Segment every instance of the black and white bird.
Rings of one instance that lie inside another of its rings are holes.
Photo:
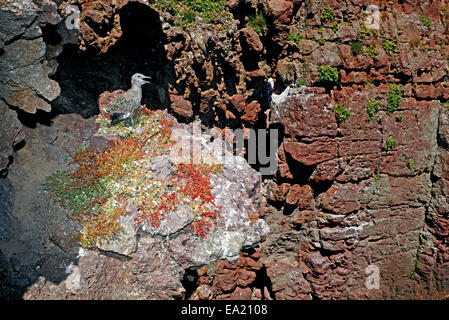
[[[137,73],[132,76],[131,81],[131,88],[127,92],[111,101],[109,105],[105,108],[104,112],[108,113],[111,117],[111,125],[114,125],[126,119],[131,119],[133,126],[133,116],[136,110],[141,106],[142,90],[142,85],[149,83],[151,77],[138,73]]]

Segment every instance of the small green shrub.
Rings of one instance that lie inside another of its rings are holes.
[[[337,32],[339,30],[339,26],[338,22],[335,21],[332,26],[332,30],[335,32]]]
[[[329,6],[327,6],[323,8],[321,12],[321,17],[320,17],[322,22],[326,22],[331,21],[335,18],[335,13],[333,9]]]
[[[380,175],[377,171],[373,176],[374,180],[378,181],[379,179],[380,181]]]
[[[385,150],[388,151],[392,150],[396,147],[397,143],[396,139],[395,139],[390,136],[390,137],[387,138],[385,144]]]
[[[350,112],[345,108],[344,103],[340,103],[335,106],[333,111],[336,118],[337,122],[341,123],[342,122],[348,120],[349,116],[350,116]]]
[[[390,88],[387,98],[387,112],[388,114],[392,114],[397,108],[400,104],[401,99],[402,101],[402,89],[403,89],[401,84],[389,84],[389,90]]]
[[[393,40],[385,39],[382,45],[382,46],[386,53],[390,53],[391,52],[395,53],[399,53],[399,48],[396,40]]]
[[[382,104],[378,101],[373,100],[375,99],[370,99],[366,107],[366,111],[367,115],[366,117],[366,121],[371,121],[374,115],[376,115],[382,106]]]
[[[251,15],[249,18],[249,20],[248,25],[254,29],[257,33],[263,33],[266,31],[267,27],[267,23],[265,17],[262,12],[260,12],[255,15]]]
[[[444,108],[449,109],[449,101],[445,101],[447,102],[441,102],[441,106]]]
[[[424,26],[429,27],[430,27],[432,21],[429,17],[423,16],[422,17],[421,15],[420,20],[423,24]]]
[[[374,48],[376,47],[372,46],[370,46],[368,47],[363,49],[362,55],[368,56],[372,58],[375,58],[379,53],[379,51]]]
[[[355,41],[351,43],[351,49],[354,55],[358,55],[362,53],[363,52],[364,44],[363,42],[359,41]]]
[[[368,37],[374,35],[378,34],[377,33],[376,29],[371,29],[367,27],[364,21],[362,21],[360,25],[360,28],[358,32],[361,37]]]
[[[303,38],[303,36],[299,33],[295,34],[292,34],[288,35],[288,36],[286,40],[288,41],[292,41],[298,44],[299,44],[299,43]]]
[[[396,120],[400,122],[403,120],[403,114],[402,113],[398,113],[396,116]]]
[[[412,171],[414,171],[416,167],[416,165],[413,159],[411,158],[405,158],[405,162],[406,162],[408,168]]]
[[[318,67],[318,72],[319,72],[318,76],[318,80],[319,82],[328,83],[334,83],[338,81],[338,70],[330,66],[323,65]]]
[[[196,14],[196,13],[190,10],[182,12],[181,12],[178,19],[177,19],[175,24],[183,26],[190,24],[195,22]]]
[[[298,86],[296,87],[301,87],[306,85],[306,83],[305,79],[302,78],[298,80],[296,84]]]

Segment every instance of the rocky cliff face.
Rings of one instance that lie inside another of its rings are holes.
[[[97,98],[105,91],[128,88],[130,75],[136,71],[151,75],[155,82],[144,94],[143,101],[149,106],[168,109],[181,123],[199,119],[206,127],[231,128],[276,128],[281,130],[278,152],[279,166],[275,176],[264,177],[263,189],[266,199],[264,220],[271,230],[258,248],[242,252],[237,263],[218,261],[191,272],[193,298],[210,299],[249,298],[304,299],[365,299],[438,298],[447,295],[449,290],[448,215],[448,128],[449,120],[448,43],[449,4],[444,1],[354,1],[260,0],[228,1],[226,7],[211,19],[197,12],[187,20],[189,8],[160,1],[77,1],[59,2],[59,12],[53,3],[36,3],[33,10],[2,8],[1,12],[15,18],[3,21],[21,21],[5,28],[17,31],[2,34],[0,62],[11,81],[3,83],[0,93],[7,117],[0,119],[13,129],[2,135],[0,146],[5,160],[13,154],[12,146],[22,139],[20,125],[11,109],[21,112],[49,111],[50,101],[55,110],[81,113],[85,118],[98,113]],[[69,5],[76,5],[80,12],[80,23],[74,37],[69,37],[64,23],[69,17],[65,12]],[[90,252],[82,258],[88,267],[96,261],[104,265],[121,265],[117,259]],[[375,5],[378,28],[373,28],[365,11],[368,5]],[[16,80],[26,66],[40,79]],[[378,271],[380,280],[378,289],[367,286],[367,279]],[[135,268],[143,268],[145,258],[139,253],[133,261]],[[127,274],[114,273],[114,284],[128,278]],[[26,48],[30,55],[23,55],[24,61],[11,59]],[[85,291],[83,297],[101,297],[99,293]],[[39,26],[45,26],[43,37],[38,34]],[[29,291],[28,299],[38,295],[37,291]],[[8,90],[10,82],[21,84]],[[159,297],[177,296],[163,293]]]

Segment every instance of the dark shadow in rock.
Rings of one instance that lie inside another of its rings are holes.
[[[59,66],[58,70],[52,78],[58,82],[61,88],[61,95],[51,104],[54,108],[65,113],[77,112],[86,118],[98,114],[98,106],[97,102],[99,95],[105,91],[113,91],[118,89],[127,90],[131,87],[130,80],[132,75],[138,72],[152,77],[151,83],[143,87],[142,103],[152,108],[165,108],[169,106],[168,89],[168,83],[174,79],[174,69],[167,59],[164,45],[167,41],[166,36],[163,32],[158,12],[143,4],[134,2],[126,5],[120,11],[120,21],[123,34],[116,44],[105,53],[97,55],[90,52],[83,52],[75,45],[69,44],[65,45],[62,54],[57,58]]]
[[[32,114],[16,108],[10,108],[17,112],[17,115],[20,122],[24,125],[30,128],[36,128],[37,124],[41,124],[47,126],[51,126],[52,124],[52,120],[60,113],[56,110],[52,110],[51,112],[46,112],[41,110],[37,110],[36,114]]]
[[[181,280],[181,283],[185,289],[186,290],[184,299],[187,300],[195,291],[198,287],[199,285],[199,281],[198,283],[199,278],[197,270],[197,268],[189,268],[185,270]]]

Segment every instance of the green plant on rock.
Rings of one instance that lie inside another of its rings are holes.
[[[175,18],[175,24],[184,27],[192,25],[198,15],[205,23],[210,23],[216,19],[220,15],[230,14],[226,10],[226,0],[152,0],[158,10],[170,12]]]
[[[385,148],[383,148],[387,151],[393,150],[396,147],[397,143],[396,139],[395,139],[390,136],[386,139],[385,146]]]
[[[267,23],[265,17],[262,12],[259,12],[255,15],[251,15],[249,18],[248,25],[254,29],[257,33],[261,33],[262,34],[266,31],[267,27]]]
[[[401,84],[389,84],[389,92],[387,98],[387,112],[388,114],[392,114],[399,106],[402,99],[402,92],[403,88]]]
[[[449,109],[449,101],[444,101],[446,102],[440,102],[442,107],[448,109]]]
[[[357,55],[362,53],[364,47],[364,43],[360,41],[355,41],[351,43],[351,49],[354,55]]]
[[[421,15],[420,20],[423,24],[424,26],[429,27],[430,27],[430,26],[432,22],[432,21],[429,17],[423,16],[422,17]]]
[[[299,43],[303,38],[303,36],[299,33],[295,33],[297,34],[292,34],[288,35],[287,39],[285,40],[290,41],[292,41],[296,43],[296,44],[300,44]]]
[[[349,116],[350,116],[350,112],[345,108],[344,103],[340,103],[335,106],[333,111],[335,116],[338,123],[348,120]]]
[[[403,114],[402,113],[398,113],[396,116],[396,119],[398,122],[402,122],[403,118]]]
[[[185,26],[191,24],[195,22],[196,14],[196,13],[190,10],[186,11],[184,11],[179,14],[179,17],[175,22],[176,25]]]
[[[304,78],[302,78],[298,80],[296,84],[298,86],[296,87],[301,87],[306,85],[306,82]]]
[[[363,49],[362,55],[372,57],[370,58],[375,58],[379,53],[379,51],[374,48],[376,47],[372,46],[370,46],[368,47]]]
[[[332,26],[332,30],[336,33],[339,29],[339,25],[337,21],[334,21],[333,25]]]
[[[338,80],[339,75],[338,74],[338,70],[330,66],[322,65],[318,67],[318,80],[319,82],[328,83],[336,83]]]
[[[376,172],[375,172],[373,176],[374,180],[378,181],[379,179],[380,181],[380,173]]]
[[[318,44],[322,46],[325,44],[325,41],[323,37],[321,36],[319,40],[318,39]]]
[[[367,104],[366,109],[366,111],[367,115],[365,120],[367,121],[367,122],[372,120],[373,116],[376,115],[382,106],[382,105],[380,102],[373,99],[370,99]]]
[[[334,10],[329,6],[327,6],[322,9],[320,18],[322,22],[326,22],[331,21],[335,18],[335,14]]]
[[[386,53],[399,53],[399,48],[396,40],[385,39],[382,45],[382,46]]]
[[[406,162],[408,168],[412,171],[414,171],[416,167],[416,164],[412,158],[405,158],[405,162]]]
[[[362,20],[360,24],[360,28],[358,32],[361,37],[367,37],[377,35],[377,30],[375,29],[368,28],[365,23],[366,14],[362,14]]]

